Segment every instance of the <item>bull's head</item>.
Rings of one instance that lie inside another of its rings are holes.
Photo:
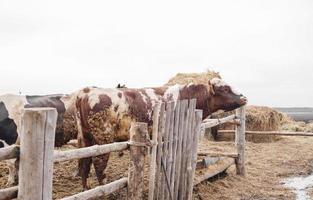
[[[232,87],[231,87],[222,80],[218,78],[213,78],[213,79],[209,81],[209,90],[211,94],[210,104],[210,108],[211,108],[213,112],[219,110],[229,111],[240,107],[246,104],[247,102],[247,98],[241,94],[232,89]]]

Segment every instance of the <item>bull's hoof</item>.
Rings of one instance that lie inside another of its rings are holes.
[[[90,190],[91,189],[91,185],[90,180],[87,179],[86,184],[83,184],[83,191]]]

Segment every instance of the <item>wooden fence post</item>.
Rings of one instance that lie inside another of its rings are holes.
[[[245,106],[242,107],[237,109],[236,112],[236,116],[240,121],[240,125],[236,125],[235,143],[237,150],[238,156],[235,161],[236,161],[236,170],[238,175],[240,175],[245,176],[246,172],[245,167]]]
[[[53,153],[55,136],[55,132],[57,116],[57,112],[55,108],[29,108],[24,111],[22,119],[22,129],[20,141],[21,141],[20,154],[19,179],[18,199],[24,200],[28,199],[35,200],[52,200],[52,188],[53,166]]]
[[[148,130],[147,125],[146,123],[132,123],[130,131],[130,162],[128,178],[128,189],[127,198],[130,200],[138,200],[143,199],[144,179],[144,167],[145,157],[147,154],[148,149],[147,146],[141,144],[147,143],[149,140]]]
[[[148,200],[152,200],[154,199],[155,181],[156,165],[157,147],[157,142],[158,132],[160,109],[161,105],[159,104],[158,104],[154,107],[153,114],[153,124],[152,139],[153,145],[151,149],[150,166],[149,185],[149,191]]]

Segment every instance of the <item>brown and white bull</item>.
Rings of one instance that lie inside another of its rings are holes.
[[[106,144],[118,141],[125,141],[129,139],[129,131],[131,122],[146,122],[150,127],[152,124],[152,114],[154,105],[159,102],[175,101],[185,99],[191,99],[195,98],[197,103],[197,109],[203,110],[203,118],[218,110],[223,110],[227,111],[235,109],[246,104],[248,100],[242,95],[237,93],[228,85],[219,78],[213,78],[207,85],[201,84],[177,85],[166,87],[137,89],[123,88],[105,89],[92,87],[84,88],[76,93],[77,97],[76,104],[78,115],[79,124],[81,124],[81,133],[78,133],[78,141],[79,147],[84,147],[96,144]],[[87,180],[90,170],[91,162],[94,166],[99,184],[103,184],[103,180],[105,177],[104,171],[107,165],[109,154],[98,156],[97,157],[81,159],[79,162],[79,168],[82,179],[83,188],[88,189]]]

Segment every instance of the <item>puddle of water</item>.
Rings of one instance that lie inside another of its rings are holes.
[[[312,175],[305,177],[297,177],[285,179],[285,180],[281,182],[285,185],[284,186],[289,188],[293,190],[293,192],[297,195],[296,200],[309,200],[310,198],[307,193],[306,190],[312,187],[313,187],[313,173]]]

